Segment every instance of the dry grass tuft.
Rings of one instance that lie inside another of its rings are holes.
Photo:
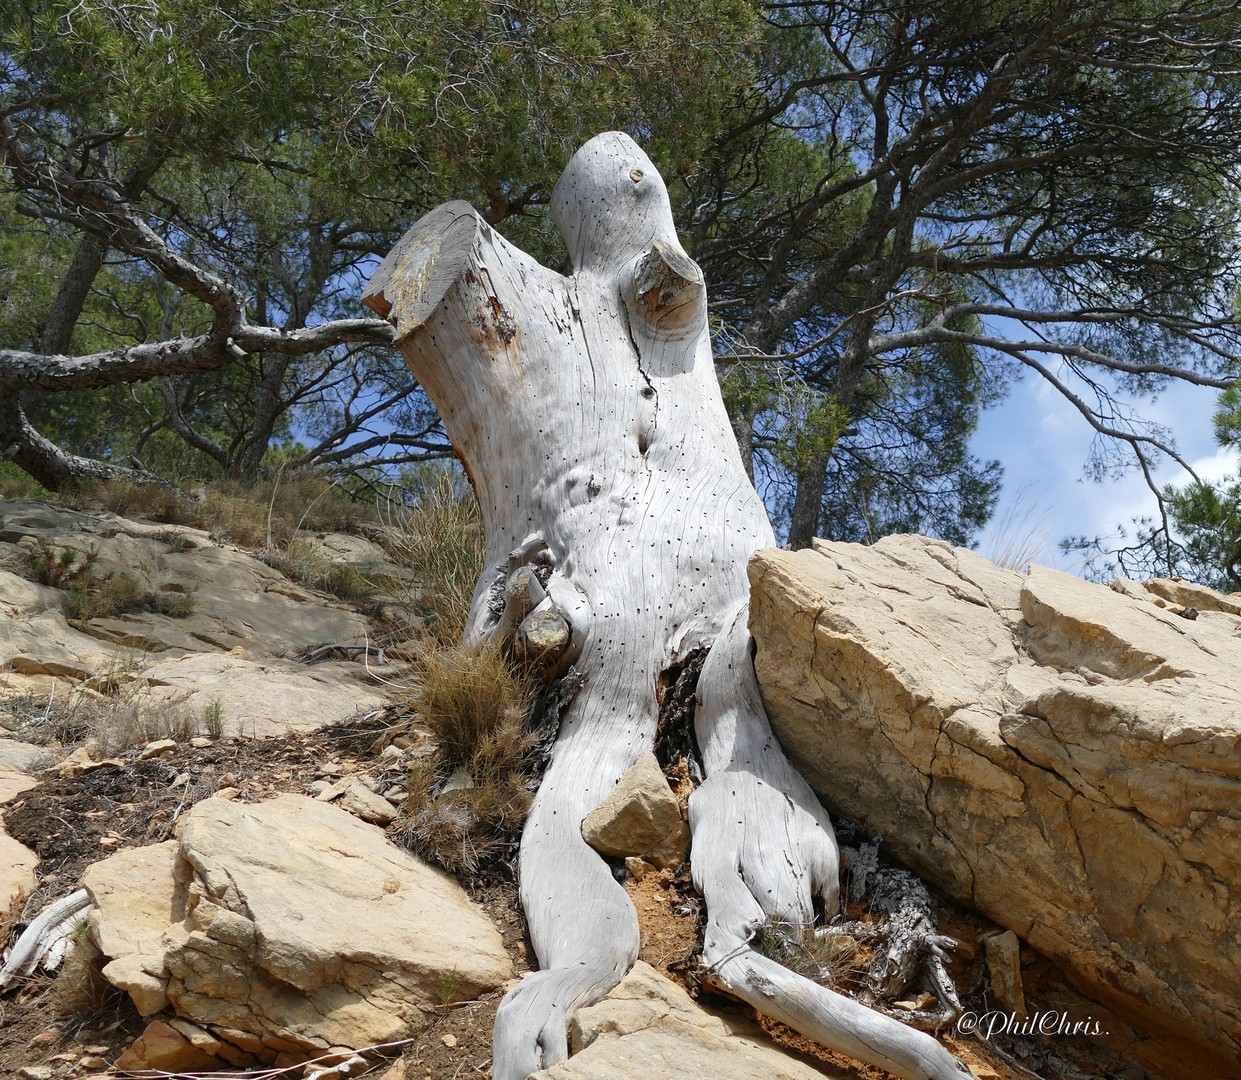
[[[94,571],[98,556],[96,551],[80,552],[70,547],[55,547],[40,537],[35,548],[30,554],[30,573],[39,583],[64,590],[63,610],[69,620],[84,620],[141,612],[153,612],[176,618],[187,618],[194,610],[194,596],[190,593],[165,593],[146,590],[130,574],[116,573],[99,576]]]
[[[187,490],[159,483],[139,484],[123,480],[110,480],[87,486],[63,499],[64,504],[80,509],[104,509],[120,515],[201,528],[244,548],[286,547],[298,530],[351,532],[368,525],[378,525],[381,514],[371,501],[356,498],[341,484],[319,475],[279,474],[258,482],[221,481]]]
[[[535,763],[538,735],[527,727],[527,719],[533,700],[533,687],[509,670],[498,650],[490,648],[475,652],[460,648],[437,650],[428,655],[411,703],[436,740],[433,754],[415,760],[407,780],[408,795],[400,822],[399,839],[415,853],[453,872],[474,872],[514,844],[532,800],[530,773]]]
[[[474,588],[484,566],[485,540],[477,505],[472,495],[459,496],[448,479],[425,488],[416,507],[402,511],[392,522],[383,540],[394,560],[414,570],[427,588],[418,605],[425,610],[434,639],[443,646],[455,645],[461,640],[469,613]]]
[[[274,548],[267,551],[261,557],[264,562],[295,582],[351,602],[361,602],[371,600],[384,589],[391,588],[388,579],[370,580],[353,566],[333,561],[317,544],[307,540],[294,538],[285,548]]]
[[[865,971],[856,939],[844,934],[816,934],[815,928],[792,920],[769,918],[756,932],[753,944],[756,951],[801,975],[823,985],[837,988],[852,985]]]
[[[77,689],[60,699],[52,698],[45,700],[28,695],[6,699],[5,709],[17,722],[11,735],[23,741],[43,746],[87,744],[97,758],[112,757],[155,740],[170,739],[183,743],[200,734],[219,739],[224,727],[223,713],[217,702],[208,706],[198,715],[184,704],[153,701],[140,696],[141,678],[134,670],[118,670],[93,681],[93,689]]]
[[[147,518],[151,520],[183,524],[190,524],[191,504],[173,485],[159,483],[141,484],[119,478],[88,485],[66,494],[61,501],[66,505],[81,509],[102,509],[122,516]]]
[[[107,958],[102,955],[92,939],[87,926],[83,924],[79,928],[55,978],[52,989],[57,1015],[84,1018],[99,1015],[117,1003],[122,992],[106,980],[101,969]]]

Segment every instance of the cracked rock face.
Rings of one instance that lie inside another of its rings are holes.
[[[288,794],[262,804],[242,805],[213,797],[197,804],[178,822],[176,839],[153,847],[125,851],[88,869],[83,881],[97,902],[90,923],[101,952],[110,959],[103,975],[130,993],[142,1014],[150,1015],[166,1007],[239,1050],[268,1061],[280,1052],[309,1053],[332,1047],[363,1047],[403,1037],[424,1006],[471,998],[502,983],[512,972],[498,932],[450,877],[423,864],[385,839],[381,831],[330,805]]]
[[[1141,1028],[1188,1041],[1231,1070],[1241,1055],[1241,614],[1235,599],[1190,589],[1198,617],[1177,617],[1186,591],[1173,583],[1094,585],[1042,567],[1023,575],[995,567],[971,552],[919,537],[894,535],[871,547],[816,541],[813,551],[759,551],[750,565],[757,671],[773,727],[791,756],[831,810],[885,836],[888,851],[918,873],[1015,933],[1068,970],[1081,987]]]

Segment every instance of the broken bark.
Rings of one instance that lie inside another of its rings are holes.
[[[474,486],[487,534],[487,566],[476,589],[466,638],[530,648],[536,617],[557,614],[569,641],[554,670],[572,662],[582,687],[563,715],[552,757],[527,821],[520,850],[521,895],[540,968],[507,995],[497,1014],[493,1065],[496,1080],[518,1080],[567,1056],[566,1022],[575,1010],[600,998],[626,973],[638,954],[638,927],[633,907],[603,860],[582,840],[581,823],[655,739],[660,674],[710,647],[699,683],[698,732],[707,780],[691,799],[694,874],[710,911],[704,960],[720,985],[814,1038],[906,1077],[960,1076],[956,1061],[933,1040],[797,976],[748,948],[757,920],[774,915],[812,925],[816,905],[833,908],[838,888],[835,840],[825,813],[772,737],[757,692],[746,629],[747,561],[754,549],[775,544],[766,512],[745,471],[714,374],[702,274],[678,244],[665,185],[647,156],[623,133],[606,133],[588,142],[571,161],[553,193],[553,214],[575,266],[569,278],[548,270],[500,237],[464,202],[445,204],[414,225],[376,272],[363,300],[394,325],[400,351],[436,405]]]

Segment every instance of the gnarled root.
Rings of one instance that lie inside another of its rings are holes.
[[[753,669],[746,619],[749,607],[741,605],[713,645],[699,680],[696,730],[707,779],[690,798],[693,876],[709,910],[703,958],[708,977],[719,987],[822,1044],[911,1080],[949,1080],[969,1075],[968,1070],[932,1038],[800,976],[755,951],[749,942],[767,919],[810,928],[816,909],[834,911],[838,902],[838,852],[831,825],[809,786],[789,765],[767,722]]]
[[[636,913],[624,889],[615,880],[607,864],[582,840],[581,821],[612,791],[623,774],[653,740],[653,720],[622,726],[601,721],[600,709],[615,712],[615,707],[587,696],[575,702],[563,720],[552,758],[526,823],[520,850],[520,891],[532,942],[541,967],[506,995],[497,1014],[493,1038],[493,1075],[496,1080],[520,1080],[567,1057],[567,1022],[576,1010],[599,1000],[621,980],[637,959],[639,935]],[[605,686],[612,686],[618,675],[605,666],[597,678]],[[629,715],[654,714],[653,704]]]
[[[487,589],[475,595],[474,613],[465,643],[473,646],[484,642],[497,644],[506,657],[540,684],[547,684],[566,671],[581,650],[589,620],[589,607],[577,587],[556,573],[547,544],[539,534],[532,534],[489,574],[482,575]]]

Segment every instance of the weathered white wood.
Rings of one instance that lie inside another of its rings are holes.
[[[497,1080],[518,1079],[567,1056],[567,1017],[617,983],[636,959],[638,939],[634,909],[602,860],[581,840],[581,822],[653,741],[657,717],[656,686],[661,672],[713,640],[749,597],[745,563],[755,549],[775,543],[765,510],[747,477],[713,372],[702,274],[676,241],[666,186],[645,154],[626,135],[606,132],[575,154],[553,193],[553,215],[569,247],[575,271],[568,278],[548,270],[505,241],[463,202],[444,205],[414,226],[377,270],[364,300],[396,326],[398,347],[438,408],[478,496],[487,538],[487,567],[476,589],[466,640],[505,637],[524,610],[505,620],[502,596],[517,566],[537,562],[551,569],[539,609],[563,616],[582,686],[564,715],[551,760],[526,825],[520,852],[521,896],[541,968],[506,996],[496,1020],[493,1072]],[[835,897],[837,869],[831,825],[772,737],[753,688],[748,709],[730,711],[711,685],[734,689],[736,664],[754,678],[748,652],[733,653],[745,627],[740,623],[726,659],[704,668],[707,793],[696,795],[695,867],[721,940],[732,940],[760,905],[741,896],[757,879],[781,913],[811,919],[814,896]],[[717,974],[743,997],[757,984],[731,960]],[[896,1024],[851,1004],[841,1015],[860,1013],[891,1037]],[[800,979],[789,992],[803,995],[812,984]],[[833,1031],[831,1013],[815,1027]]]
[[[45,908],[17,939],[0,973],[0,989],[7,987],[12,980],[31,974],[48,953],[70,938],[85,919],[92,902],[87,890],[79,889]]]
[[[699,677],[696,728],[706,779],[690,797],[691,859],[695,884],[704,895],[708,914],[702,961],[716,985],[820,1043],[910,1080],[948,1080],[971,1074],[934,1039],[809,980],[756,952],[750,944],[760,926],[772,918],[792,927],[813,927],[816,906],[831,915],[839,905],[838,849],[830,823],[812,790],[786,759],[767,722],[751,660],[751,640],[746,624],[749,604],[741,604],[714,644]]]

